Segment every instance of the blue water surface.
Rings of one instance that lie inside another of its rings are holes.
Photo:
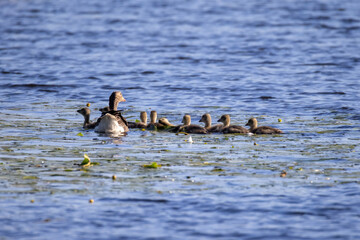
[[[360,211],[359,198],[360,156],[359,152],[360,128],[360,3],[356,0],[277,1],[273,0],[233,1],[221,0],[163,0],[81,1],[5,0],[0,3],[0,239],[359,239]],[[260,124],[281,128],[286,133],[281,136],[251,136],[215,134],[202,136],[191,135],[194,142],[189,144],[189,136],[162,132],[134,130],[124,137],[109,137],[82,129],[82,117],[75,111],[90,102],[93,120],[100,115],[98,109],[106,106],[110,93],[117,90],[122,92],[127,101],[120,106],[128,120],[135,121],[141,111],[158,110],[159,117],[166,116],[173,124],[180,124],[183,114],[191,114],[193,122],[197,124],[203,113],[211,113],[214,123],[223,114],[230,114],[233,124],[244,125],[250,117],[257,117]],[[78,166],[85,152],[97,164],[85,169]],[[142,166],[154,162],[163,165],[155,170]],[[279,177],[282,171],[287,171],[286,177]]]

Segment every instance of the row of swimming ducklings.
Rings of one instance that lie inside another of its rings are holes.
[[[109,107],[99,109],[103,113],[96,122],[90,122],[90,108],[83,108],[77,111],[84,116],[84,122],[83,127],[87,129],[95,129],[96,132],[115,133],[128,132],[130,128],[138,128],[152,130],[161,130],[178,133],[181,132],[197,134],[218,133],[235,133],[246,134],[250,133],[257,134],[279,134],[284,133],[279,129],[267,126],[258,126],[256,118],[249,119],[246,125],[250,127],[249,129],[241,126],[230,124],[230,114],[222,115],[218,122],[223,123],[212,126],[212,123],[210,114],[204,114],[198,122],[202,122],[206,125],[203,127],[199,125],[191,124],[191,119],[190,115],[185,115],[182,120],[182,125],[177,125],[171,124],[167,118],[163,117],[157,122],[157,111],[151,111],[149,125],[147,122],[147,116],[146,112],[140,112],[140,122],[127,122],[120,112],[117,108],[119,102],[124,102],[125,100],[120,92],[113,92],[109,99]]]
[[[191,124],[191,115],[185,114],[182,120],[181,125],[175,125],[170,123],[168,119],[164,117],[160,118],[158,122],[156,122],[157,116],[157,111],[151,111],[150,116],[151,123],[147,124],[147,116],[146,112],[141,112],[140,115],[141,122],[129,122],[128,125],[129,128],[139,128],[153,130],[164,130],[177,133],[181,132],[197,134],[218,133],[233,133],[246,134],[250,133],[259,134],[277,134],[284,133],[279,129],[267,126],[258,126],[257,119],[253,118],[249,119],[246,125],[250,127],[249,129],[241,126],[235,125],[230,125],[230,115],[226,114],[221,116],[221,118],[216,122],[221,122],[221,124],[212,125],[211,115],[207,113],[203,115],[199,121],[204,123],[206,125],[204,127],[196,124]]]

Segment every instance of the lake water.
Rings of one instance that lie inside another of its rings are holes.
[[[360,239],[360,211],[360,103],[360,5],[358,0],[271,1],[259,0],[133,1],[5,0],[0,3],[0,239]],[[202,114],[211,113],[214,123],[223,114],[231,114],[233,124],[244,125],[250,117],[257,117],[260,123],[282,129],[286,133],[280,136],[206,135],[192,135],[193,143],[187,142],[189,136],[170,133],[135,130],[123,137],[109,137],[82,129],[83,118],[75,111],[91,103],[92,120],[99,116],[98,109],[107,105],[109,95],[116,90],[121,91],[128,102],[119,105],[128,120],[135,121],[141,111],[157,110],[160,117],[166,116],[173,124],[180,124],[183,114],[191,114],[194,123],[198,122]],[[85,152],[97,164],[87,168],[80,167]],[[156,161],[161,167],[152,169],[142,166]],[[286,177],[279,177],[282,170],[287,172]]]

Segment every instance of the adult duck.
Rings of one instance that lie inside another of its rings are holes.
[[[126,119],[122,116],[121,111],[117,110],[118,105],[120,102],[124,102],[126,101],[121,92],[119,91],[115,91],[110,95],[109,100],[109,111],[105,111],[103,112],[101,117],[97,120],[95,130],[96,132],[105,133],[122,133],[127,132],[129,131],[128,126]]]
[[[238,133],[245,134],[249,133],[249,130],[241,126],[234,125],[230,125],[230,115],[226,114],[227,115],[222,115],[218,122],[222,122],[223,124],[223,128],[222,126],[221,132],[226,134],[229,133]]]
[[[282,134],[283,132],[282,130],[268,126],[258,126],[258,122],[256,118],[250,118],[247,123],[247,124],[245,125],[250,127],[249,131],[255,134]]]

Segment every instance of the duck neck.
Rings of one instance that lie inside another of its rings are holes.
[[[90,124],[90,115],[88,114],[86,115],[84,115],[84,122],[83,127],[86,127],[87,124]]]
[[[110,95],[109,100],[109,107],[110,111],[115,110],[113,111],[117,111],[117,108],[119,103],[119,99],[116,92],[114,92]]]
[[[189,115],[185,115],[187,116],[184,116],[183,123],[184,126],[187,126],[191,124],[191,119]]]
[[[147,118],[146,114],[142,114],[140,117],[141,122],[145,124],[147,123]]]
[[[211,116],[207,116],[207,119],[206,117],[204,124],[205,122],[205,128],[210,128],[212,124],[211,123]]]
[[[224,125],[224,127],[229,127],[230,125],[230,119],[228,118],[226,118],[223,123]]]
[[[257,121],[253,121],[253,123],[250,127],[250,131],[252,131],[258,127],[258,125]]]
[[[156,112],[151,112],[150,118],[151,122],[149,123],[155,124],[156,122],[157,116]]]
[[[109,106],[110,112],[112,110],[117,111],[118,104],[119,102],[115,100],[110,100],[109,102]]]

